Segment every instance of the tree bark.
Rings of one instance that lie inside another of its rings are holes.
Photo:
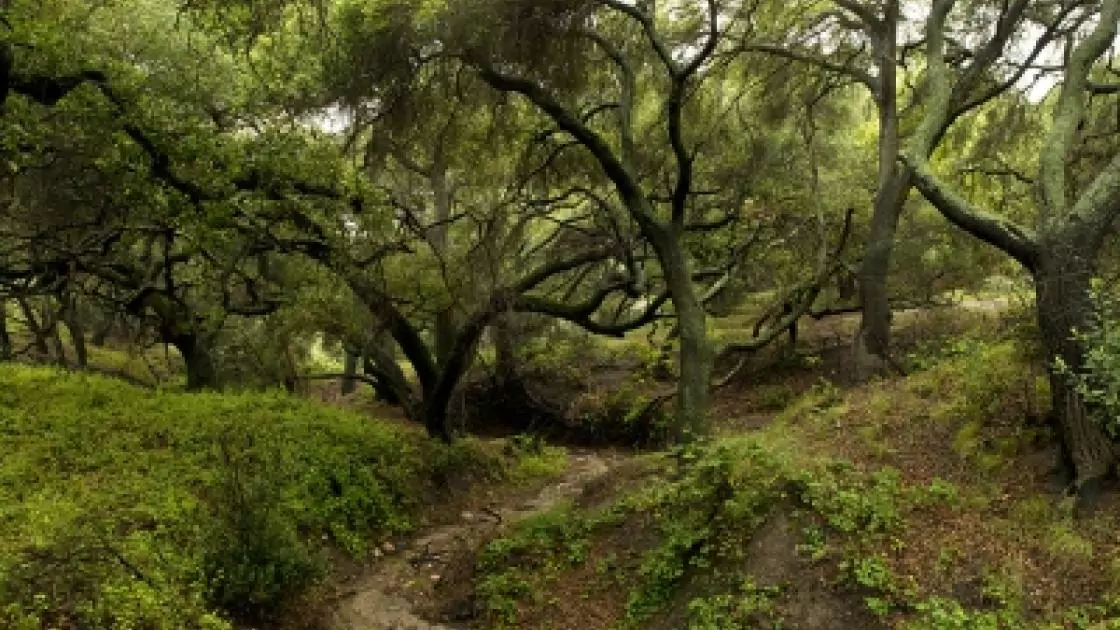
[[[185,364],[187,375],[187,391],[218,390],[220,384],[212,350],[206,342],[198,336],[193,334],[180,334],[169,341],[181,354]]]
[[[352,394],[356,391],[357,382],[354,377],[357,371],[359,359],[359,355],[347,348],[344,352],[344,375],[341,381],[340,388],[340,393],[345,396]]]
[[[450,307],[441,310],[436,313],[434,325],[434,346],[436,363],[440,366],[445,365],[454,349],[456,338],[456,324],[453,311]]]
[[[502,314],[496,318],[492,327],[492,334],[495,353],[495,374],[500,383],[509,382],[516,374],[517,369],[516,352],[517,339],[516,326],[513,314]]]
[[[680,376],[677,401],[677,420],[674,427],[678,439],[686,439],[706,434],[709,428],[707,416],[712,366],[712,354],[707,334],[706,313],[694,287],[688,261],[675,234],[670,233],[659,237],[653,241],[662,265],[671,301],[678,319]]]
[[[66,352],[59,328],[59,311],[55,310],[50,299],[44,299],[41,310],[40,326],[43,336],[48,342],[53,351],[48,354],[53,354],[56,363],[63,368],[68,367]]]
[[[65,295],[60,298],[65,302],[62,311],[62,318],[69,332],[74,349],[77,365],[82,368],[88,367],[88,353],[85,332],[78,309],[77,300],[73,295]]]
[[[876,100],[879,119],[878,160],[878,183],[873,213],[863,259],[859,271],[859,290],[862,309],[861,323],[854,346],[855,360],[858,378],[864,379],[884,371],[889,362],[891,314],[888,292],[888,276],[899,219],[909,193],[911,184],[910,169],[898,165],[900,150],[899,114],[896,89],[897,73],[896,57],[899,2],[892,0],[886,3],[883,19],[873,37],[878,72]]]
[[[453,437],[449,424],[449,408],[453,394],[472,363],[478,343],[483,333],[499,312],[504,309],[499,296],[491,308],[477,313],[463,324],[446,360],[441,366],[441,371],[435,385],[429,392],[425,392],[423,414],[425,426],[430,436],[451,442]]]
[[[1073,241],[1044,244],[1036,279],[1037,316],[1048,358],[1061,358],[1070,372],[1079,373],[1084,370],[1085,349],[1082,342],[1074,336],[1074,330],[1085,330],[1091,323],[1092,305],[1089,289],[1094,269],[1092,254],[1081,249]],[[1100,411],[1087,403],[1071,384],[1068,376],[1051,368],[1050,377],[1053,409],[1069,462],[1073,465],[1076,476],[1075,483],[1079,489],[1108,475],[1117,461],[1117,449],[1105,431]]]
[[[889,301],[888,278],[899,219],[908,197],[911,186],[911,172],[909,168],[900,167],[895,169],[878,190],[864,256],[858,272],[858,288],[862,309],[861,322],[854,349],[858,376],[863,379],[884,371],[889,364],[890,338],[892,313]]]
[[[36,352],[42,357],[46,357],[50,355],[50,351],[47,338],[42,326],[35,315],[34,310],[30,303],[24,298],[17,298],[17,302],[24,320],[26,326],[33,336],[33,346]]]
[[[90,338],[90,343],[96,347],[104,347],[115,326],[117,318],[117,314],[109,314],[95,323]]]
[[[0,298],[0,361],[8,361],[12,359],[13,355],[13,346],[8,328],[7,303],[6,299]]]
[[[363,356],[363,372],[374,380],[373,388],[378,399],[392,405],[400,405],[404,410],[407,417],[414,418],[414,412],[415,402],[411,400],[412,396],[407,380],[394,362],[390,363],[386,361],[384,356],[375,354],[381,358],[376,360],[368,356]]]

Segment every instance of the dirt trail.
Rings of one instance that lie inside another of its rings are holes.
[[[326,626],[331,630],[454,630],[465,627],[451,622],[435,623],[424,617],[434,617],[433,590],[446,577],[445,570],[454,570],[453,564],[475,554],[478,548],[504,528],[530,515],[547,510],[561,502],[578,497],[589,484],[605,475],[618,461],[618,457],[607,453],[572,449],[566,472],[535,495],[509,505],[484,506],[479,512],[463,511],[458,522],[421,533],[400,545],[386,543],[376,552],[377,557],[352,584],[330,614]]]

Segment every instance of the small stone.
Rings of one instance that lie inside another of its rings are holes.
[[[382,550],[379,548],[374,548],[373,551],[373,556],[376,558],[380,558],[384,555],[383,554]]]
[[[381,549],[384,553],[389,554],[393,553],[396,549],[392,542],[386,541],[381,545]]]
[[[462,520],[470,522],[474,520],[475,516],[472,512],[468,511],[464,511],[461,515]]]
[[[432,582],[438,582],[441,578],[442,577],[438,574],[431,574],[430,578]]]

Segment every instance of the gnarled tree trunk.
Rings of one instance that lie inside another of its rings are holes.
[[[79,312],[76,298],[72,295],[65,295],[61,297],[64,304],[61,312],[63,321],[69,331],[71,340],[75,353],[77,365],[84,369],[88,364],[88,354],[85,331]]]
[[[169,341],[182,354],[187,374],[187,391],[215,390],[219,389],[220,384],[212,349],[204,339],[194,334],[180,334],[172,337]]]
[[[33,346],[37,354],[43,357],[48,357],[50,353],[47,336],[42,325],[37,317],[31,304],[24,298],[17,298],[17,303],[20,309],[25,325],[31,333],[33,337]]]
[[[1083,252],[1073,243],[1047,243],[1042,249],[1036,279],[1037,315],[1047,357],[1061,360],[1069,371],[1078,373],[1084,370],[1085,347],[1073,332],[1091,325],[1092,304],[1089,291],[1093,270],[1092,253]],[[1076,484],[1078,488],[1107,476],[1117,460],[1117,449],[1105,431],[1100,410],[1087,403],[1082,396],[1071,384],[1068,375],[1051,368],[1050,375],[1053,411],[1068,459],[1076,471]]]

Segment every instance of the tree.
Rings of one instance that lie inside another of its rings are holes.
[[[694,281],[693,266],[683,239],[696,219],[690,211],[697,196],[697,138],[704,134],[699,125],[691,129],[686,111],[704,83],[723,69],[716,56],[733,31],[744,26],[750,10],[749,6],[708,0],[702,8],[682,7],[677,17],[658,11],[653,3],[632,3],[598,0],[570,5],[513,3],[503,15],[500,7],[491,7],[506,30],[477,37],[466,36],[448,53],[461,59],[495,90],[521,95],[587,151],[611,185],[623,210],[654,251],[678,325],[680,375],[677,402],[677,430],[682,434],[705,432],[713,353],[707,333],[707,313]],[[581,102],[580,93],[562,92],[550,87],[571,84],[571,75],[555,64],[573,63],[572,50],[577,57],[602,60],[610,70],[602,86],[612,97],[604,102]],[[673,166],[644,173],[642,164],[660,161],[643,147],[654,146]],[[552,51],[529,50],[527,44],[545,37],[557,42]],[[641,64],[650,59],[657,71]],[[608,111],[615,113],[608,117],[594,114]],[[738,213],[738,208],[726,207],[727,213]],[[549,60],[549,51],[560,57]]]
[[[362,174],[397,212],[396,224],[411,234],[392,236],[375,201],[350,210],[363,238],[348,243],[344,228],[306,212],[296,232],[314,235],[315,246],[299,248],[342,278],[412,365],[419,385],[418,399],[405,407],[424,418],[432,434],[445,435],[446,401],[468,366],[481,333],[504,311],[536,312],[571,321],[597,334],[617,334],[663,315],[662,305],[672,302],[681,373],[677,398],[680,435],[704,432],[713,353],[707,334],[707,306],[746,265],[746,256],[766,220],[743,222],[756,163],[750,146],[719,137],[752,138],[734,130],[748,92],[738,46],[754,5],[714,2],[665,12],[650,6],[597,1],[582,3],[485,2],[468,5],[441,3],[318,3],[337,36],[324,41],[324,98],[312,111],[346,110],[352,122],[348,144],[369,155],[353,138],[368,134],[366,145],[389,157]],[[471,181],[507,177],[486,169],[519,171],[517,152],[544,152],[509,189],[513,193],[496,201],[469,189]],[[372,363],[384,366],[379,377],[409,402],[414,396],[388,353]],[[421,294],[400,285],[396,269],[406,257],[408,269],[440,269],[423,275],[423,286],[444,286]],[[804,314],[824,279],[814,272],[812,290],[799,290],[783,326]],[[477,116],[488,107],[527,122],[530,133]],[[460,143],[485,128],[487,142],[504,141],[514,148],[505,156],[489,154],[477,141]],[[299,29],[280,6],[270,31],[282,39]],[[770,331],[726,350],[749,352],[776,338]],[[743,242],[727,244],[710,236],[738,224]],[[462,273],[479,267],[462,250],[486,253],[486,273]],[[248,2],[221,9],[235,16],[265,8]],[[631,317],[624,306],[644,292],[647,307]],[[446,313],[448,299],[459,315],[453,325],[430,308]],[[459,221],[476,221],[480,236],[455,227]],[[452,207],[487,207],[483,212],[456,212]],[[491,155],[490,166],[479,165],[478,155]],[[533,222],[553,223],[553,228],[528,227]],[[435,352],[429,346],[428,332],[435,332]],[[525,98],[511,105],[505,93]],[[534,256],[520,256],[527,243]],[[365,228],[365,216],[380,226]],[[464,161],[464,145],[475,153]]]
[[[904,113],[922,109],[930,96],[920,75],[924,70],[914,60],[923,40],[907,38],[906,33],[913,30],[899,0],[871,4],[854,0],[835,0],[833,10],[805,9],[807,28],[796,44],[774,43],[750,45],[748,49],[814,65],[825,71],[844,75],[867,88],[878,114],[878,177],[871,219],[858,274],[862,317],[854,348],[858,370],[865,376],[885,369],[890,351],[891,304],[889,300],[888,279],[900,218],[914,183],[913,171],[898,158],[905,138]],[[940,26],[953,49],[944,62],[956,69],[946,114],[920,145],[928,157],[937,148],[953,121],[1000,96],[1042,65],[1038,59],[1049,44],[1079,23],[1076,3],[1034,3],[1024,0],[994,4],[980,3],[972,8],[970,15]],[[1033,29],[1041,31],[1025,53],[1010,55],[1009,45],[1020,42]],[[974,36],[982,27],[990,31],[985,39]]]
[[[904,163],[915,172],[915,182],[920,191],[949,221],[1011,256],[1030,272],[1035,281],[1037,316],[1049,360],[1060,359],[1067,369],[1077,373],[1084,369],[1085,347],[1075,331],[1088,329],[1093,314],[1089,288],[1107,239],[1120,215],[1120,153],[1114,145],[1103,165],[1079,192],[1070,185],[1069,163],[1083,139],[1078,129],[1085,118],[1088,93],[1102,89],[1090,80],[1094,65],[1114,43],[1120,14],[1120,0],[1105,0],[1097,4],[1093,21],[1068,38],[1062,82],[1051,113],[1050,130],[1043,145],[1037,168],[1037,219],[1033,230],[1002,216],[981,209],[960,195],[937,174],[927,159],[935,139],[953,120],[953,84],[946,51],[945,21],[956,3],[952,0],[934,2],[926,33],[930,96],[921,125],[915,133],[904,156]],[[1116,464],[1118,451],[1106,433],[1098,408],[1089,402],[1059,371],[1052,368],[1050,379],[1054,412],[1066,451],[1075,469],[1077,489],[1090,489]]]
[[[260,235],[245,224],[249,193],[281,200],[274,183],[261,174],[259,143],[246,138],[222,110],[232,108],[235,116],[253,112],[258,103],[238,91],[243,84],[229,80],[239,69],[230,63],[214,63],[190,85],[175,82],[173,74],[151,73],[149,67],[164,67],[184,73],[199,69],[191,35],[186,29],[157,41],[153,33],[171,25],[177,16],[166,7],[141,3],[103,8],[89,14],[71,2],[53,6],[65,19],[81,23],[73,41],[61,42],[33,7],[21,2],[6,17],[16,37],[29,37],[17,56],[11,41],[5,49],[3,118],[8,187],[3,198],[4,269],[0,279],[7,290],[23,296],[57,294],[80,355],[84,351],[74,300],[76,294],[119,312],[152,322],[162,341],[176,346],[185,361],[190,390],[219,387],[213,351],[226,318],[234,314],[261,315],[278,307],[276,296],[263,288],[274,283]],[[149,36],[133,40],[100,37],[123,21]],[[85,57],[96,59],[105,69],[88,70]],[[259,159],[256,165],[237,154],[241,149]]]

